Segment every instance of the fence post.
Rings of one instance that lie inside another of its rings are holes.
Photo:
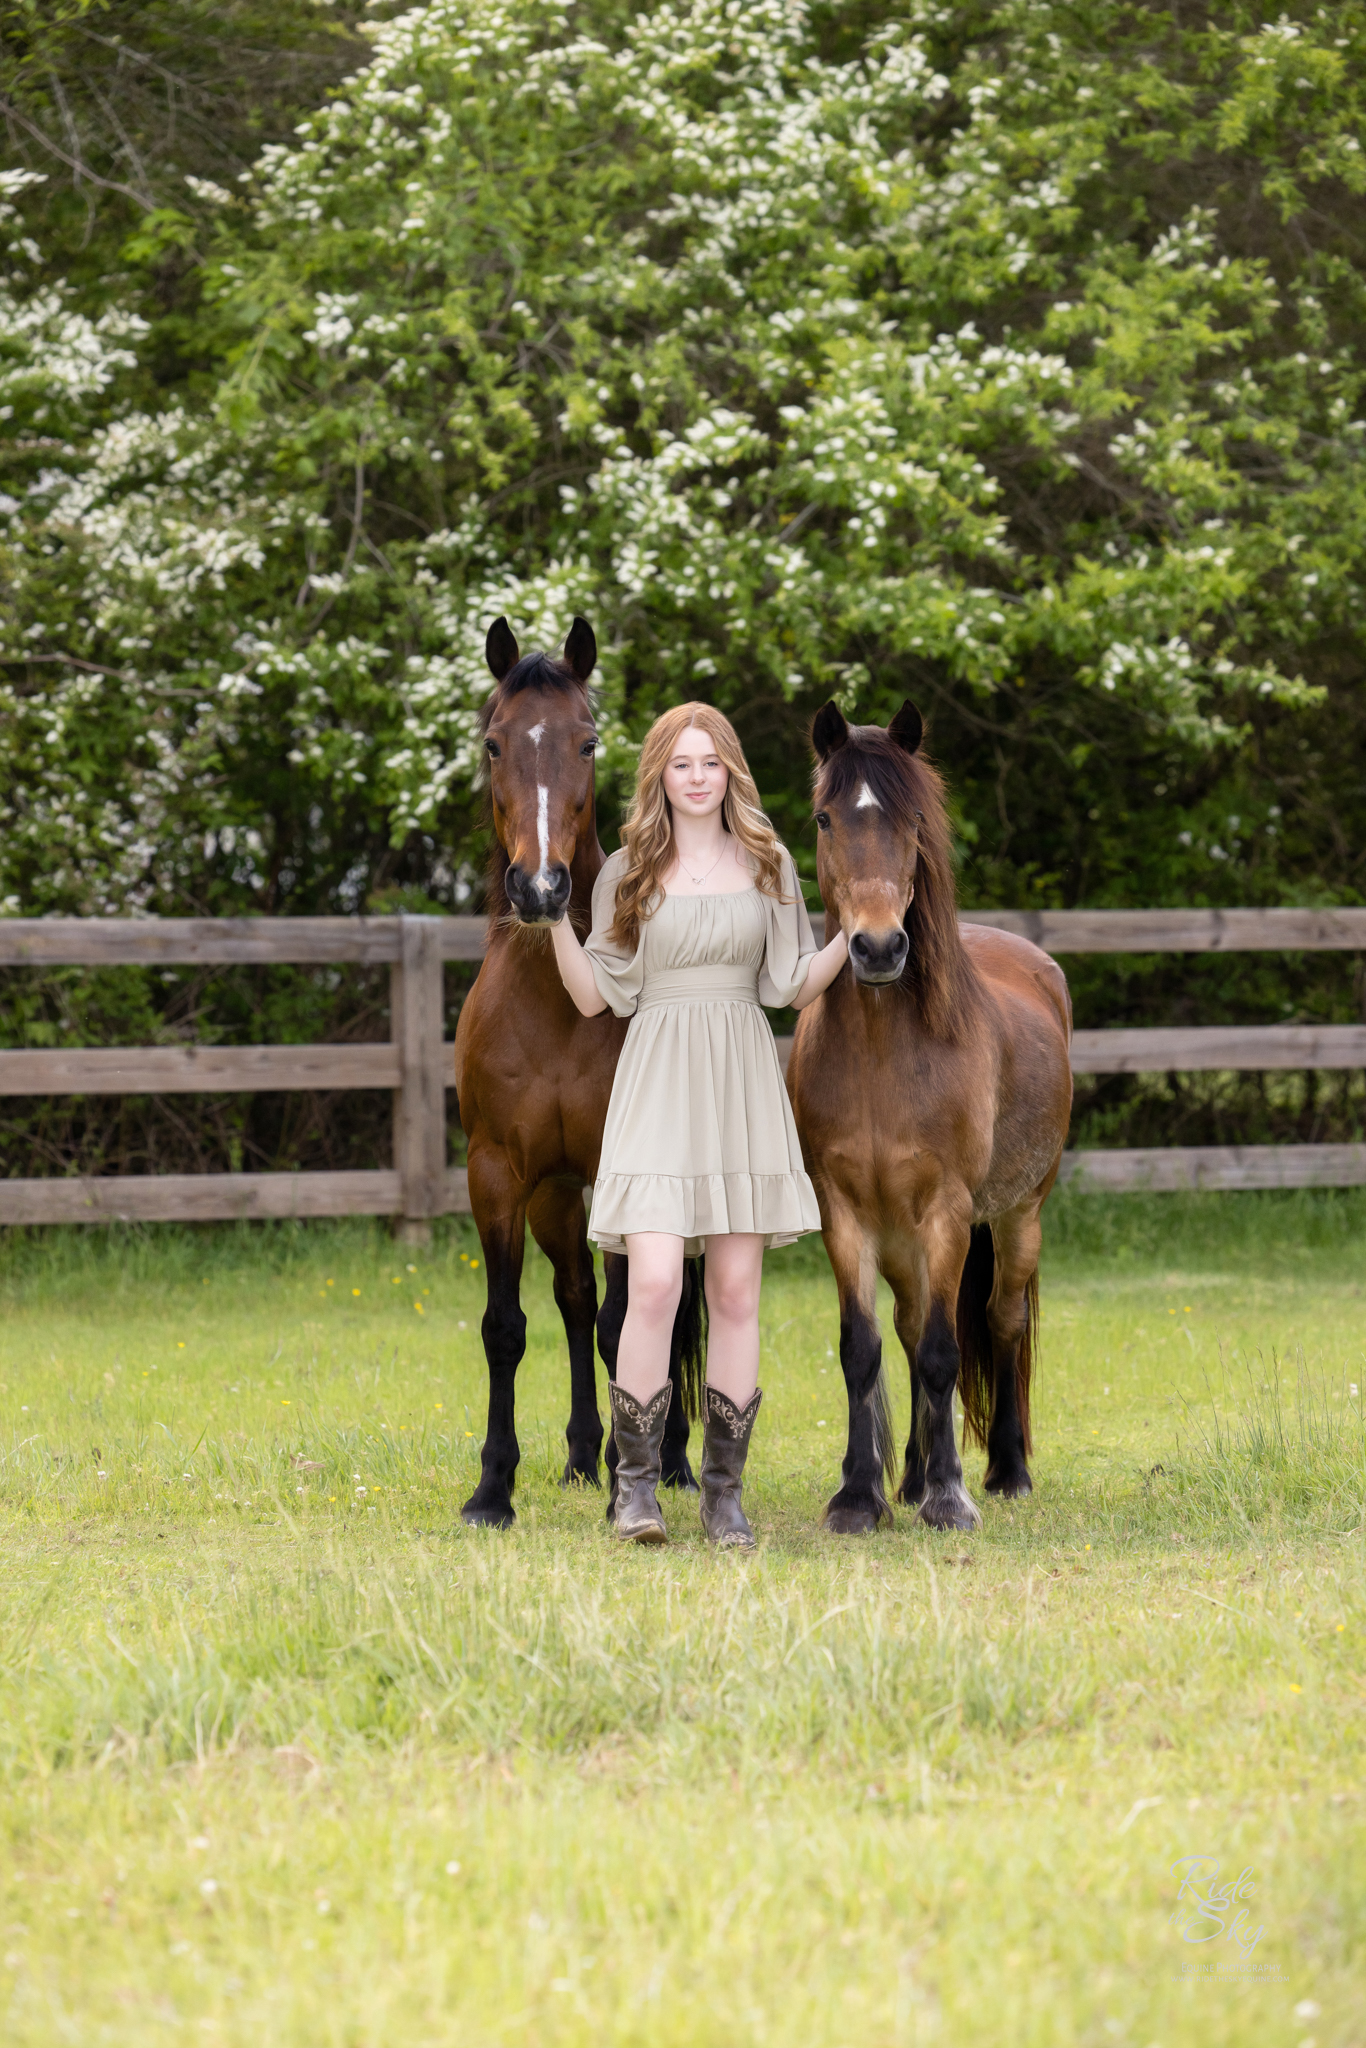
[[[395,1227],[400,1240],[411,1243],[430,1242],[430,1218],[444,1212],[447,1144],[443,1039],[444,988],[438,917],[400,915],[400,953],[391,970],[391,1036],[399,1058],[401,1082],[394,1096],[393,1160],[401,1181],[402,1211]]]

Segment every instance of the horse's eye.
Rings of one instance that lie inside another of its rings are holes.
[[[581,749],[581,756],[585,758],[590,758],[594,755],[597,744],[596,738],[585,743]]]
[[[490,739],[485,742],[487,754],[493,758],[500,758],[500,749],[496,742]]]
[[[818,827],[822,831],[828,831],[830,822],[829,815],[826,811],[820,811],[815,814],[815,821]]]

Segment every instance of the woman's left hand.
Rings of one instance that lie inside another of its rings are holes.
[[[848,956],[847,940],[841,928],[832,940],[811,958],[806,979],[791,1006],[794,1010],[802,1010],[831,985],[841,970]]]

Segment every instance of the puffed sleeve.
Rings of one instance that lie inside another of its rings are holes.
[[[784,1008],[790,1005],[805,983],[812,958],[818,950],[791,856],[784,850],[782,868],[782,885],[785,903],[764,894],[768,926],[765,962],[759,977],[759,1001],[767,1007]]]
[[[608,859],[601,870],[594,887],[592,902],[592,930],[584,945],[598,990],[609,1008],[619,1017],[631,1017],[635,1012],[643,980],[642,948],[639,942],[633,952],[626,951],[609,935],[615,915],[617,885],[626,865],[625,853],[620,851]]]

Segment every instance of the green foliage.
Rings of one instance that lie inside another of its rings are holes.
[[[9,275],[0,290],[0,908],[13,912],[354,910],[369,901],[477,902],[485,843],[476,733],[487,621],[506,610],[525,644],[555,644],[575,609],[593,618],[602,648],[603,817],[609,844],[640,734],[665,702],[700,694],[736,717],[773,814],[811,881],[804,727],[826,695],[877,719],[915,696],[953,789],[966,899],[1004,903],[1361,901],[1366,838],[1361,562],[1366,555],[1366,270],[1361,229],[1366,8],[1353,0],[1264,20],[1241,0],[1193,14],[1115,0],[946,7],[688,0],[646,10],[625,0],[431,0],[405,11],[220,0],[9,7],[0,62],[19,160],[0,182]],[[1352,1017],[1361,1002],[1342,963],[1320,957],[1289,971],[1226,961],[1198,1003],[1190,962],[1077,967],[1080,1021],[1184,1015]],[[1315,1128],[1316,1107],[1199,1098],[1187,1130]],[[1102,1086],[1088,1114],[1107,1133],[1145,1115],[1128,1081]],[[1360,1119],[1346,1096],[1327,1121],[1345,1135]],[[194,118],[169,125],[182,86]]]
[[[267,144],[239,196],[191,181],[217,226],[195,226],[200,299],[165,316],[126,293],[95,319],[19,274],[8,307],[12,511],[7,538],[5,893],[14,908],[354,904],[378,883],[468,892],[483,625],[505,608],[527,640],[551,640],[577,606],[599,626],[610,768],[619,790],[637,734],[663,702],[700,691],[738,713],[785,831],[803,831],[802,721],[825,693],[881,717],[908,691],[928,700],[960,800],[970,885],[1000,898],[1276,898],[1357,892],[1361,841],[1326,816],[1359,764],[1359,569],[1362,547],[1361,5],[1344,4],[1270,26],[1236,5],[1187,25],[1148,7],[1006,5],[962,13],[705,1],[644,12],[616,0],[553,9],[525,0],[435,0],[367,28],[373,59],[286,143]],[[124,248],[129,264],[165,263],[192,231],[182,207],[158,204]]]

